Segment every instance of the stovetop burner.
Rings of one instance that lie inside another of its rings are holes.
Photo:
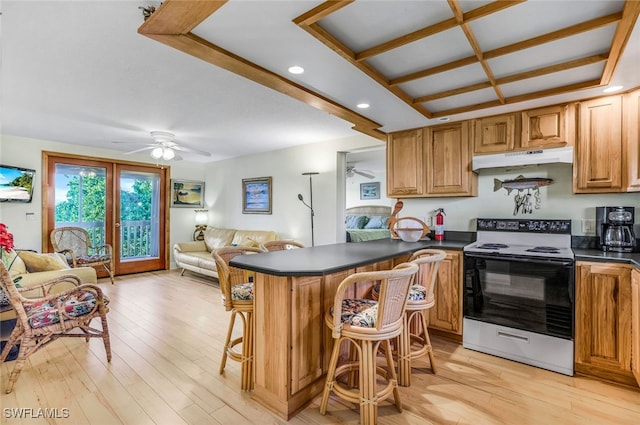
[[[497,249],[502,249],[507,248],[510,246],[509,245],[498,243],[485,243],[478,246],[476,247],[479,249],[492,249],[490,250]]]
[[[559,248],[555,247],[545,246],[538,246],[528,249],[526,249],[527,252],[548,253],[557,253],[559,252]]]

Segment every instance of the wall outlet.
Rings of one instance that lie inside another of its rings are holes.
[[[583,219],[582,222],[582,233],[585,235],[595,235],[596,231],[596,224],[594,219]]]
[[[433,226],[433,216],[427,216],[425,222],[426,225],[430,228],[434,227]]]

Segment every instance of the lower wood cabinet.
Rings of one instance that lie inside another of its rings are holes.
[[[436,334],[457,340],[461,340],[462,332],[463,314],[462,310],[463,290],[462,284],[463,280],[463,263],[462,259],[463,253],[459,251],[449,251],[445,250],[447,256],[440,265],[438,272],[438,280],[434,291],[435,299],[435,306],[429,310],[429,330],[435,330],[434,334]]]
[[[638,349],[638,294],[636,289],[634,306],[632,291],[632,272],[637,273],[630,265],[615,263],[578,262],[576,268],[575,319],[575,368],[576,372],[630,385],[638,385],[632,366],[632,358],[636,358],[640,353],[635,352],[632,357],[632,346]],[[637,340],[632,344],[632,321],[635,325],[633,337]]]

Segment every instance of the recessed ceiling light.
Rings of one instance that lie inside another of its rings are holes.
[[[366,103],[361,103],[357,104],[357,106],[359,109],[366,109],[370,107],[370,104]]]
[[[304,68],[296,65],[297,66],[292,66],[288,68],[288,71],[292,74],[300,74],[304,73]]]
[[[437,121],[445,122],[450,120],[450,118],[448,117],[441,117],[437,119],[439,120]]]
[[[612,86],[608,87],[603,90],[605,93],[609,93],[618,91],[622,89],[624,87],[620,85],[615,85],[617,86]]]

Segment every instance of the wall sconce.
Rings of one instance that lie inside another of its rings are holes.
[[[204,241],[204,232],[207,228],[208,214],[207,216],[208,210],[203,209],[201,210],[194,210],[196,214],[195,219],[196,223],[193,238],[196,241]]]

